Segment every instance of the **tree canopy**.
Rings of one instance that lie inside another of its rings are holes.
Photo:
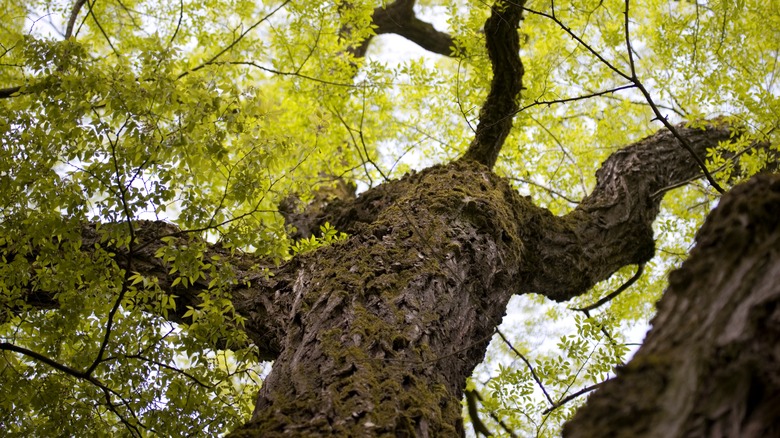
[[[780,110],[780,6],[777,2],[720,0],[532,0],[491,4],[480,1],[243,1],[167,2],[124,0],[2,1],[0,37],[0,423],[9,435],[167,435],[228,433],[248,420],[267,367],[262,333],[246,333],[249,312],[235,307],[239,286],[271,278],[287,261],[348,239],[336,223],[307,227],[293,220],[308,205],[328,204],[433,165],[471,156],[482,162],[539,206],[559,216],[571,212],[592,193],[600,165],[612,154],[660,129],[672,130],[668,142],[684,150],[695,132],[728,127],[720,143],[699,157],[709,176],[658,189],[654,196],[667,194],[655,225],[655,256],[648,262],[624,268],[582,295],[558,305],[541,296],[524,296],[513,303],[518,315],[498,332],[487,358],[467,386],[468,412],[497,432],[531,436],[555,436],[580,403],[568,396],[597,387],[628,354],[631,328],[646,324],[666,284],[666,273],[685,259],[694,235],[724,189],[764,169],[773,149],[754,145],[777,145]],[[523,20],[499,39],[485,20],[509,20]],[[400,54],[394,48],[400,36],[420,46],[418,52]],[[598,307],[591,305],[618,289],[622,292]],[[498,147],[485,152],[469,146],[493,143]]]

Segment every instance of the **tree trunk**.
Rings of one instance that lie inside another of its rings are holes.
[[[298,273],[289,289],[277,292],[291,299],[282,349],[262,389],[252,421],[235,436],[271,436],[287,434],[306,436],[454,436],[463,434],[460,404],[464,382],[484,356],[485,350],[515,288],[523,249],[518,217],[528,214],[522,210],[531,205],[485,167],[473,162],[461,162],[446,166],[438,166],[389,184],[383,191],[393,196],[380,198],[384,205],[370,205],[380,211],[370,224],[355,222],[351,229],[352,236],[348,241],[325,248],[297,261]]]
[[[652,224],[665,190],[701,175],[699,169],[668,131],[662,131],[612,154],[597,173],[595,190],[570,214],[558,218],[520,195],[485,165],[469,159],[430,168],[377,187],[354,199],[332,202],[305,221],[313,228],[328,220],[351,238],[300,256],[276,268],[249,254],[231,254],[217,245],[208,245],[204,258],[220,255],[242,280],[230,290],[235,311],[245,319],[242,327],[262,359],[276,361],[260,392],[252,418],[234,436],[462,436],[461,401],[465,381],[482,358],[512,294],[535,292],[560,302],[578,296],[625,265],[645,263],[653,254]],[[684,269],[675,275],[647,344],[617,380],[595,396],[590,407],[566,429],[573,436],[684,436],[737,424],[730,437],[756,431],[774,432],[767,423],[775,418],[772,402],[777,396],[777,323],[778,233],[780,180],[764,177],[728,196],[702,232],[699,246]],[[187,307],[196,307],[210,279],[172,286],[177,277],[157,254],[165,244],[161,236],[191,242],[189,234],[163,222],[133,222],[136,238],[132,250],[113,249],[119,259],[132,261],[133,270],[157,279],[159,286],[177,296],[177,309],[165,315],[171,321],[188,323]],[[677,128],[700,155],[732,136],[728,126],[712,124],[700,129]],[[56,299],[45,291],[30,291],[30,306],[56,308]],[[98,236],[91,225],[82,229],[83,251],[93,251]],[[231,348],[230,339],[215,339],[215,348]],[[715,291],[697,296],[694,307],[691,295],[697,291]],[[714,385],[700,383],[715,375]],[[265,265],[272,277],[257,271]]]
[[[646,263],[654,253],[652,226],[665,191],[700,176],[701,170],[672,134],[665,130],[614,153],[600,168],[593,192],[571,213],[560,218],[532,204],[491,171],[511,127],[523,81],[517,30],[524,2],[501,2],[486,24],[485,35],[494,77],[473,142],[462,160],[388,182],[354,199],[330,203],[314,217],[300,218],[311,230],[328,220],[351,238],[300,256],[278,267],[246,254],[231,255],[216,245],[206,245],[205,260],[219,253],[242,280],[227,292],[260,359],[276,361],[261,390],[251,419],[232,436],[462,436],[461,401],[466,379],[480,361],[513,293],[538,293],[560,302],[578,296],[625,265]],[[605,385],[566,428],[567,436],[775,436],[779,434],[778,360],[780,249],[780,178],[762,177],[734,191],[707,221],[691,259],[673,276],[645,346],[615,380]],[[177,278],[156,254],[164,244],[160,237],[188,240],[187,232],[161,222],[121,223],[133,229],[136,240],[127,248],[111,248],[132,270],[157,279],[161,288],[177,296],[177,308],[164,315],[172,321],[188,323],[187,308],[198,306],[199,293],[209,288],[207,277],[174,286]],[[397,32],[442,53],[450,53],[452,39],[413,17],[413,1],[399,0],[373,13],[378,33]],[[697,157],[733,136],[728,125],[710,124],[699,129],[676,127]],[[59,305],[53,292],[30,290],[27,303],[43,309]],[[93,225],[82,229],[83,251],[90,252],[99,238]],[[59,367],[61,371],[83,379],[90,373]],[[231,339],[215,339],[215,348],[232,348]],[[30,351],[2,344],[2,348],[30,355]],[[258,265],[267,268],[274,276],[259,273]],[[367,43],[354,52],[360,56]]]
[[[314,224],[328,220],[351,235],[350,240],[298,257],[280,270],[273,283],[262,287],[273,300],[265,303],[264,315],[275,315],[278,350],[273,369],[262,387],[252,419],[235,436],[271,436],[289,434],[312,436],[447,436],[463,434],[460,402],[466,379],[481,359],[512,294],[534,292],[562,301],[583,293],[624,265],[643,263],[653,256],[652,224],[665,188],[699,174],[699,170],[670,133],[663,131],[624,149],[610,157],[599,172],[597,186],[576,211],[558,218],[524,198],[482,164],[468,160],[435,167],[373,189],[352,201],[335,203],[319,212]],[[679,128],[701,152],[731,135],[726,127],[711,126],[702,130]],[[236,303],[236,308],[248,318],[248,328],[260,322],[249,304]]]
[[[614,153],[597,173],[597,185],[574,212],[558,218],[520,195],[485,165],[469,159],[434,167],[375,188],[354,199],[332,202],[303,220],[313,229],[328,220],[351,238],[295,258],[281,266],[264,265],[274,274],[269,277],[257,271],[263,262],[249,254],[232,254],[212,244],[203,257],[218,255],[230,263],[241,281],[230,290],[235,311],[246,320],[242,327],[262,359],[276,361],[260,392],[253,417],[235,436],[272,436],[286,434],[310,436],[352,435],[440,436],[463,435],[460,403],[466,379],[481,359],[512,294],[535,292],[561,302],[581,294],[623,266],[646,262],[653,254],[652,223],[665,190],[697,176],[700,170],[669,132],[663,131]],[[120,258],[132,259],[133,269],[157,279],[160,287],[177,295],[177,309],[165,316],[176,322],[192,322],[183,312],[199,304],[199,294],[208,288],[208,277],[185,286],[171,286],[177,277],[157,255],[165,235],[188,243],[188,234],[161,222],[134,222],[137,240],[130,253],[115,249]],[[700,154],[731,136],[728,126],[709,125],[702,129],[677,128]],[[90,252],[98,237],[91,225],[82,230],[83,249]],[[51,295],[31,292],[28,297],[41,307],[57,307]],[[231,348],[230,339],[216,339],[214,348]]]
[[[697,236],[697,245],[681,268],[670,275],[670,285],[659,304],[653,327],[639,351],[627,366],[617,371],[617,377],[600,388],[564,429],[564,436],[569,438],[602,436],[617,437],[780,437],[780,264],[780,175],[761,175],[732,190],[711,214]]]

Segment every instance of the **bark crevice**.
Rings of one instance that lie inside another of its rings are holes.
[[[617,378],[608,382],[593,395],[564,430],[565,437],[613,436],[690,437],[710,436],[735,437],[779,436],[780,432],[780,351],[777,346],[780,339],[780,240],[780,175],[758,175],[730,191],[708,218],[696,237],[697,244],[682,267],[670,275],[668,288],[660,302],[645,342],[628,365],[617,371]]]

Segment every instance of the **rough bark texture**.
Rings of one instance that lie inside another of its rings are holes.
[[[668,188],[701,175],[701,170],[668,130],[661,130],[655,134],[616,152],[607,159],[596,173],[597,180],[596,187],[579,205],[577,209],[560,220],[535,224],[526,241],[531,259],[526,260],[524,292],[536,292],[558,301],[564,301],[579,295],[626,264],[638,264],[648,261],[654,253],[652,223],[658,213],[663,195]],[[703,128],[688,128],[681,124],[676,128],[690,143],[697,154],[704,156],[708,148],[716,148],[719,142],[729,140],[732,134],[729,126],[715,122]]]
[[[390,184],[395,199],[378,213],[370,224],[354,223],[350,240],[303,258],[292,289],[278,292],[294,297],[284,331],[283,348],[263,386],[252,421],[235,436],[270,436],[289,434],[308,436],[351,436],[374,435],[411,436],[455,436],[463,433],[460,415],[463,383],[484,356],[485,349],[513,291],[523,252],[518,219],[534,208],[482,165],[471,162],[435,167]]]
[[[700,170],[669,131],[663,130],[620,150],[608,158],[597,172],[597,185],[573,212],[563,217],[555,217],[545,209],[533,208],[523,218],[518,218],[524,245],[528,250],[521,265],[518,292],[541,294],[558,301],[565,301],[581,294],[625,265],[644,263],[654,254],[652,223],[658,213],[665,189],[700,175]],[[296,221],[306,221],[308,228],[315,229],[328,221],[338,229],[352,233],[364,224],[371,224],[382,211],[397,202],[398,193],[392,183],[382,185],[363,194],[358,199],[340,199],[312,212],[309,218],[294,217]],[[680,125],[677,130],[688,139],[697,153],[701,154],[732,137],[729,125],[714,123],[702,128],[690,128]]]
[[[330,202],[306,220],[313,228],[327,220],[351,236],[349,240],[296,258],[279,267],[271,267],[274,276],[268,278],[253,269],[260,261],[247,254],[231,256],[241,278],[247,279],[232,290],[235,310],[247,319],[244,328],[263,359],[276,361],[264,385],[251,422],[236,435],[267,436],[289,433],[310,436],[385,434],[402,436],[461,435],[460,402],[465,379],[478,364],[512,294],[536,292],[561,301],[577,296],[624,265],[646,262],[653,254],[652,224],[664,188],[698,175],[698,168],[667,132],[660,132],[612,155],[598,173],[598,184],[575,212],[559,218],[520,196],[485,166],[470,159],[435,167],[377,187],[356,198]],[[166,290],[176,277],[154,254],[162,244],[158,238],[169,234],[186,241],[187,235],[169,225],[155,222],[134,223],[138,239],[133,251],[133,270],[157,277]],[[728,126],[711,125],[699,130],[679,128],[702,151],[729,137]],[[179,313],[198,303],[198,293],[206,289],[209,279],[201,279],[189,287],[173,287]],[[96,237],[90,226],[83,231],[84,249],[91,248]],[[215,252],[227,260],[231,255],[215,246],[208,248],[207,258]],[[173,311],[170,320],[188,322]],[[31,299],[46,301],[46,297],[31,294]]]
[[[474,137],[463,159],[475,160],[492,168],[513,124],[513,118],[518,108],[518,101],[522,87],[523,66],[519,56],[520,51],[518,28],[522,16],[524,1],[492,5],[492,14],[485,24],[486,46],[492,66],[493,76],[488,96],[480,111],[479,121]]]
[[[698,176],[701,170],[668,132],[662,131],[612,155],[597,173],[598,184],[575,211],[561,218],[537,207],[490,171],[511,128],[522,77],[517,30],[523,2],[509,2],[493,10],[484,30],[494,75],[475,138],[462,160],[388,182],[357,197],[329,202],[309,214],[285,213],[303,229],[314,230],[327,220],[351,238],[273,268],[271,278],[255,270],[263,262],[247,254],[231,255],[216,246],[209,246],[205,257],[217,254],[230,261],[243,281],[231,291],[235,310],[247,319],[244,328],[263,359],[276,361],[261,390],[251,420],[233,436],[463,436],[460,401],[466,379],[481,359],[512,294],[535,292],[561,302],[581,294],[623,266],[647,262],[655,252],[651,226],[666,188]],[[735,191],[701,231],[699,247],[685,267],[674,276],[646,346],[566,429],[569,436],[777,436],[778,338],[778,231],[780,180],[766,177]],[[177,310],[167,315],[173,322],[188,322],[182,315],[188,306],[196,306],[210,279],[202,279],[187,287],[172,285],[175,277],[155,255],[164,235],[187,241],[189,235],[161,222],[134,222],[137,239],[128,252],[116,251],[137,272],[158,278],[161,286],[177,296]],[[378,33],[396,32],[435,52],[449,54],[452,39],[415,18],[411,0],[398,0],[373,12]],[[712,124],[702,129],[678,128],[700,156],[732,135],[728,126]],[[48,308],[58,305],[52,295],[29,291],[29,303]],[[84,251],[89,251],[98,236],[87,224],[83,230]],[[218,339],[215,348],[231,347]]]
[[[460,400],[465,379],[484,356],[485,348],[511,294],[537,292],[561,301],[579,295],[626,264],[643,263],[653,255],[652,223],[664,188],[698,174],[698,169],[667,132],[661,132],[614,154],[603,165],[596,188],[571,215],[556,217],[520,196],[482,165],[468,160],[435,167],[380,186],[351,201],[338,201],[318,210],[312,223],[329,221],[352,235],[349,241],[297,259],[284,288],[277,290],[276,309],[292,301],[280,340],[281,351],[262,390],[253,419],[237,436],[267,436],[289,433],[311,436],[378,434],[417,436],[461,434]],[[680,128],[702,150],[730,136],[727,127],[712,125],[702,130]]]
[[[780,274],[780,175],[761,175],[732,190],[711,214],[697,236],[697,245],[681,268],[670,275],[670,285],[659,304],[653,327],[643,345],[628,365],[618,371],[617,377],[598,390],[565,428],[563,435],[570,438],[600,436],[623,437],[780,437]]]

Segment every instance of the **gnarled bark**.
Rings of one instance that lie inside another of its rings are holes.
[[[250,269],[259,261],[245,254],[232,261],[249,281],[232,289],[234,309],[246,318],[245,330],[263,359],[275,360],[273,370],[264,383],[251,420],[234,436],[446,436],[463,434],[460,399],[466,379],[481,359],[512,294],[535,292],[559,301],[573,298],[625,265],[646,262],[654,252],[651,226],[665,188],[697,176],[701,170],[667,132],[661,132],[613,154],[598,173],[598,182],[592,193],[571,214],[558,218],[515,193],[508,184],[490,171],[511,128],[522,77],[517,31],[523,4],[509,1],[486,22],[486,39],[495,74],[475,138],[463,160],[429,169],[377,187],[355,199],[333,202],[305,223],[316,225],[327,220],[352,236],[348,240],[296,258],[272,270],[270,279]],[[660,381],[645,383],[640,399],[656,394],[658,401],[636,401],[616,423],[625,426],[639,413],[648,416],[630,431],[679,434],[717,431],[730,418],[740,417],[738,432],[774,432],[766,425],[776,412],[770,406],[777,386],[760,387],[777,381],[770,368],[757,366],[759,348],[776,349],[774,344],[762,344],[747,336],[762,330],[777,333],[775,307],[761,305],[775,299],[776,291],[768,281],[776,271],[777,241],[741,222],[747,211],[777,212],[776,203],[734,204],[730,214],[738,231],[766,250],[746,265],[736,255],[751,248],[728,238],[737,277],[715,276],[734,292],[725,300],[704,301],[701,333],[693,331],[683,313],[692,310],[692,296],[670,300],[656,321],[674,327],[649,340],[648,354],[622,372],[620,376],[660,376]],[[186,287],[172,287],[175,278],[155,255],[162,235],[179,235],[180,231],[156,222],[135,223],[138,239],[127,253],[116,252],[137,272],[158,278],[161,286],[179,297],[177,310],[167,315],[172,321],[187,322],[182,312],[198,303],[198,293],[208,288],[207,278]],[[680,400],[667,381],[682,382],[702,367],[707,372],[723,370],[724,379],[745,391],[744,403],[731,404],[720,388],[691,384],[695,393]],[[727,126],[710,125],[700,130],[683,128],[679,131],[702,153],[731,135]],[[693,332],[710,358],[706,345],[716,345],[716,361],[687,359],[681,346]],[[662,430],[656,427],[659,413],[679,408],[693,421],[674,420]],[[386,8],[413,24],[412,1],[398,0]],[[753,299],[735,280],[752,278],[767,294]],[[706,268],[689,268],[690,278],[680,273],[671,285],[693,285]],[[381,29],[406,32],[413,27],[395,27],[374,12]],[[56,306],[56,301],[31,293],[29,299],[46,306]],[[726,305],[738,310],[730,320],[715,311]],[[732,372],[730,366],[758,370],[759,377]],[[84,230],[85,251],[89,248],[95,233],[88,225]],[[732,322],[745,330],[724,330],[714,322]],[[742,363],[734,354],[746,345],[751,353]],[[661,365],[680,365],[680,372],[658,369],[657,356]],[[582,428],[605,437],[607,429]],[[618,389],[605,389],[602,397],[616,396]],[[696,403],[705,398],[716,401],[708,407]],[[207,254],[225,254],[217,247],[210,247]],[[660,345],[671,340],[672,354]],[[578,419],[568,431],[586,422]],[[715,418],[701,426],[700,418]]]
[[[698,167],[667,133],[655,134],[611,156],[599,173],[599,183],[577,211],[559,218],[522,197],[482,165],[468,159],[426,170],[371,190],[350,202],[337,202],[320,211],[319,220],[328,220],[351,233],[350,240],[299,259],[295,283],[285,292],[295,297],[283,330],[282,350],[262,389],[252,421],[236,436],[271,436],[292,433],[310,436],[391,434],[401,436],[462,434],[459,403],[466,377],[483,358],[489,338],[503,316],[508,299],[515,293],[541,292],[555,299],[567,299],[580,294],[624,265],[645,262],[653,255],[652,224],[664,188],[698,174]],[[727,127],[711,125],[701,130],[680,128],[700,148],[712,147],[729,135]]]
[[[596,173],[597,179],[596,187],[579,205],[575,210],[560,220],[538,222],[531,225],[526,243],[530,250],[525,274],[524,291],[538,293],[558,301],[565,301],[581,294],[598,282],[607,278],[619,268],[628,264],[640,264],[649,260],[654,254],[652,223],[658,214],[663,195],[668,188],[700,176],[701,170],[668,130],[661,130],[655,134],[620,150],[610,156]],[[733,133],[729,126],[715,122],[701,128],[689,128],[681,124],[676,128],[690,143],[697,154],[704,156],[707,150],[718,146],[719,142],[728,141]]]
[[[460,401],[466,377],[483,358],[488,341],[503,316],[508,299],[514,293],[541,292],[554,299],[565,299],[583,293],[595,282],[627,264],[640,263],[652,255],[651,224],[664,188],[698,175],[695,163],[663,131],[622,150],[605,161],[596,187],[575,212],[558,218],[519,195],[485,166],[468,159],[436,167],[378,186],[355,199],[330,203],[315,219],[328,220],[352,234],[349,240],[298,257],[275,269],[271,278],[249,270],[258,260],[247,254],[232,262],[243,269],[250,283],[235,286],[233,300],[236,311],[247,318],[245,329],[265,359],[275,359],[274,367],[264,384],[252,420],[236,436],[270,436],[293,433],[310,436],[395,434],[401,436],[462,434]],[[206,288],[208,278],[187,288],[170,286],[175,277],[154,254],[162,244],[158,237],[181,233],[171,226],[152,222],[135,223],[137,238],[132,263],[136,271],[159,278],[161,286],[179,296],[178,311],[197,304],[197,294]],[[700,148],[714,147],[729,133],[726,126],[711,125],[699,130],[681,129]],[[777,252],[771,241],[758,232],[752,239]],[[88,226],[82,239],[87,250],[96,237]],[[735,220],[755,204],[731,207]],[[778,204],[763,202],[769,218]],[[179,314],[171,312],[170,320],[187,322]],[[209,253],[225,255],[219,247],[211,247]],[[689,277],[707,274],[703,267]]]
[[[617,377],[600,388],[564,429],[564,436],[573,438],[599,436],[626,437],[767,437],[780,435],[780,270],[780,175],[760,175],[733,189],[710,215],[697,236],[697,245],[681,268],[670,275],[670,284],[658,306],[659,310],[652,323],[653,327],[642,346],[628,365],[617,371]]]
[[[463,383],[483,357],[486,347],[512,293],[522,257],[523,247],[517,217],[522,217],[531,205],[482,165],[467,162],[435,167],[390,184],[396,199],[370,223],[355,227],[350,239],[301,258],[297,277],[290,293],[294,296],[284,331],[283,348],[263,386],[252,421],[235,436],[273,436],[292,433],[307,436],[352,436],[389,434],[396,436],[442,436],[463,434],[460,418]]]

